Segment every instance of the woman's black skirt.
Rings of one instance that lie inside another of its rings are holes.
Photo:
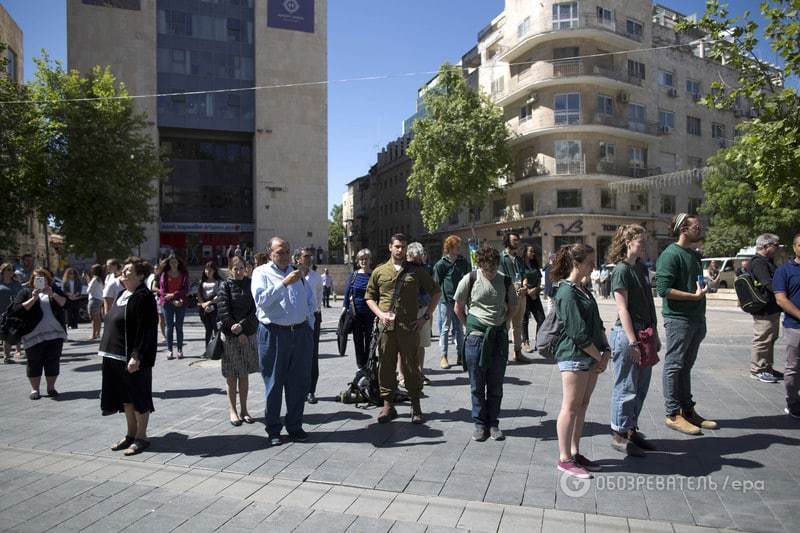
[[[101,409],[104,415],[125,411],[123,404],[133,404],[135,411],[139,413],[149,413],[155,411],[152,399],[152,367],[142,368],[132,374],[127,371],[127,363],[108,357],[103,357],[102,368]]]

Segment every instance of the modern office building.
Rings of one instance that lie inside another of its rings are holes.
[[[548,253],[561,245],[579,241],[593,245],[603,258],[614,232],[620,224],[641,223],[653,234],[648,252],[651,258],[673,238],[667,226],[676,212],[696,212],[704,200],[698,170],[707,158],[733,140],[735,123],[752,115],[746,101],[732,109],[712,110],[697,102],[711,91],[711,81],[737,82],[734,70],[706,56],[708,45],[701,34],[676,33],[674,25],[683,15],[647,0],[599,0],[522,2],[506,0],[505,10],[479,33],[477,45],[461,58],[469,84],[480,87],[505,111],[515,163],[503,196],[494,197],[483,209],[456,214],[442,228],[440,235],[455,231],[498,246],[504,232],[515,228],[527,242]]]
[[[139,109],[147,114],[153,137],[168,156],[172,171],[153,200],[158,222],[149,231],[142,253],[150,258],[171,249],[185,256],[191,264],[216,256],[229,246],[239,244],[263,250],[271,236],[279,234],[295,246],[327,247],[327,91],[326,85],[296,85],[327,79],[327,0],[68,0],[68,65],[85,73],[96,65],[107,65],[132,94],[160,94],[165,96],[135,100]]]

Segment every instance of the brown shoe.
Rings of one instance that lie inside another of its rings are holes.
[[[680,413],[672,416],[668,416],[665,421],[666,426],[674,430],[691,435],[697,435],[701,434],[700,428],[694,425],[687,420]]]
[[[440,364],[440,368],[445,369],[449,369],[451,365],[450,365],[448,361],[447,356],[443,355],[441,357]]]
[[[718,425],[717,422],[711,420],[707,420],[702,417],[693,410],[682,413],[684,414],[682,415],[692,424],[703,429],[718,429]]]
[[[514,356],[511,360],[512,363],[519,364],[528,364],[533,362],[533,360],[524,356],[521,350],[514,350]]]
[[[394,419],[398,416],[396,409],[391,405],[385,403],[379,414],[378,419],[378,423],[387,423]]]

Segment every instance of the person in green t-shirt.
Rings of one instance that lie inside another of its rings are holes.
[[[529,353],[535,351],[535,347],[532,347],[529,338],[529,318],[532,315],[536,323],[536,328],[537,335],[539,329],[545,318],[545,314],[540,296],[541,296],[541,283],[542,275],[541,270],[534,246],[526,245],[523,260],[524,269],[523,284],[523,292],[520,298],[520,304],[525,306],[522,322],[522,350]]]
[[[490,247],[483,247],[476,252],[476,262],[479,269],[474,275],[474,282],[470,288],[470,275],[464,276],[455,291],[455,311],[461,321],[466,324],[466,338],[464,342],[464,358],[469,375],[472,404],[472,419],[475,426],[472,439],[478,441],[485,441],[488,436],[497,441],[505,438],[499,427],[499,415],[503,392],[503,383],[508,355],[508,332],[505,325],[518,303],[513,284],[497,271],[500,258],[498,251]]]
[[[448,358],[448,348],[451,335],[455,337],[456,343],[456,350],[458,354],[462,353],[464,337],[463,326],[459,321],[454,311],[454,297],[455,291],[461,279],[471,271],[468,261],[461,255],[462,247],[462,239],[456,235],[450,235],[443,242],[444,255],[437,261],[433,269],[433,279],[440,286],[442,293],[438,308],[439,325],[440,365],[441,369],[450,369]]]
[[[707,285],[703,282],[703,274],[700,254],[694,249],[702,239],[702,226],[698,216],[680,212],[674,219],[671,227],[677,239],[662,252],[657,261],[657,291],[663,300],[662,311],[666,336],[663,373],[662,377],[667,427],[686,434],[699,435],[702,429],[717,429],[717,423],[703,418],[695,412],[691,389],[691,370],[696,360],[700,345],[706,334],[706,322],[705,317]]]
[[[646,251],[647,233],[645,228],[638,224],[620,225],[613,238],[609,253],[609,261],[616,264],[610,276],[611,286],[618,312],[618,318],[610,336],[614,374],[611,404],[612,447],[625,454],[640,457],[645,455],[644,450],[655,450],[654,446],[638,432],[638,419],[648,391],[652,372],[652,366],[640,366],[642,356],[638,332],[652,327],[656,337],[656,345],[660,350],[660,340],[658,340],[655,307],[653,301],[648,271],[642,260]]]

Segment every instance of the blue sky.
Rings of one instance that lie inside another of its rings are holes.
[[[384,80],[332,83],[329,87],[329,138],[328,199],[329,207],[340,201],[347,182],[366,173],[374,162],[378,150],[401,133],[401,121],[415,112],[416,89],[432,76],[426,72],[435,71],[444,60],[455,62],[475,44],[478,31],[503,10],[504,0],[328,0],[329,79],[336,80],[366,76],[418,72],[420,75]],[[1,0],[2,4],[24,31],[25,75],[29,80],[34,74],[33,59],[43,47],[55,59],[66,61],[66,29],[65,0]],[[704,3],[698,0],[675,0],[661,3],[686,14],[702,12]],[[728,2],[731,12],[737,14],[747,9],[757,11],[757,0],[735,0]],[[771,51],[765,57],[774,61]]]

